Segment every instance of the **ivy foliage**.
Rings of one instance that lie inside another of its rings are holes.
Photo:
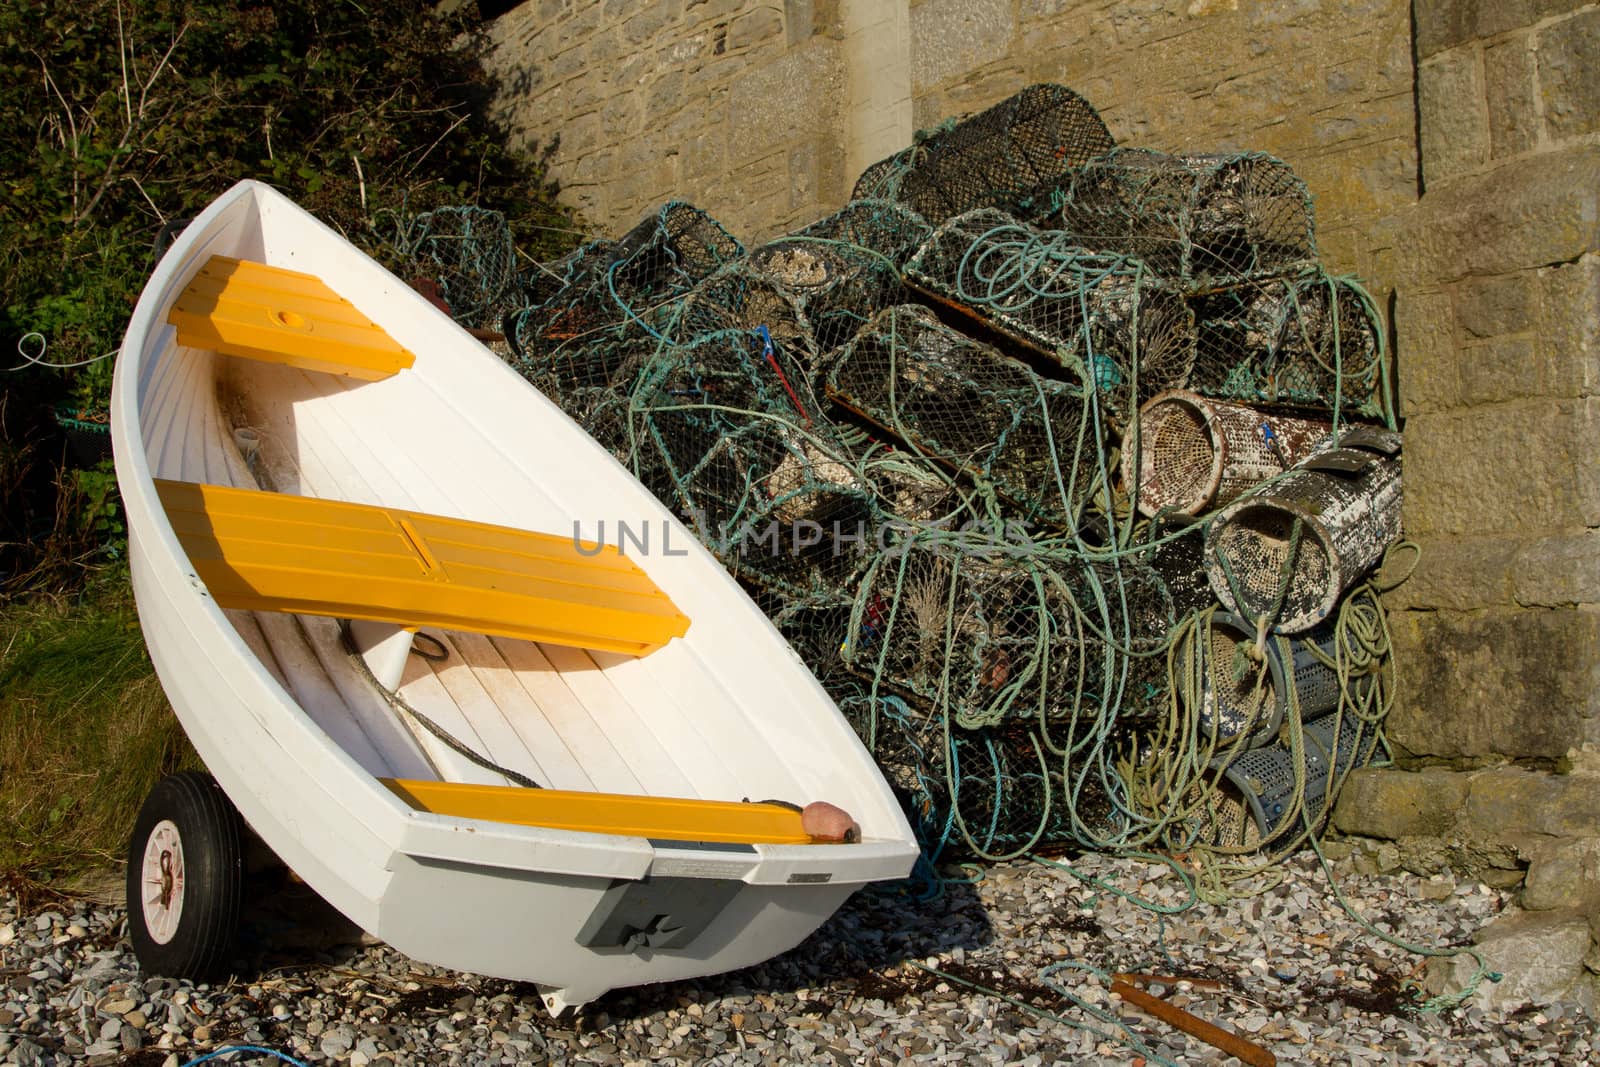
[[[511,148],[488,110],[494,87],[478,59],[483,43],[470,9],[442,16],[428,0],[272,0],[78,0],[0,6],[0,229],[0,371],[22,362],[17,346],[54,364],[84,363],[114,351],[159,249],[186,220],[240,178],[259,178],[277,187],[381,259],[387,251],[369,223],[378,213],[469,203],[505,212],[520,250],[539,260],[563,251],[573,223],[556,203],[540,157]],[[8,517],[0,522],[0,584],[26,567],[2,556],[62,525],[57,495],[40,487],[80,484],[57,469],[62,448],[41,413],[60,403],[87,414],[106,409],[113,360],[103,359],[64,371],[32,366],[0,376],[0,486]],[[94,514],[76,525],[93,527],[105,518]]]

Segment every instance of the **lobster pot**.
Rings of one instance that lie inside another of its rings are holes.
[[[879,520],[873,499],[851,468],[792,426],[767,420],[752,420],[733,430],[715,422],[716,432],[705,432],[707,423],[686,420],[680,424],[651,416],[647,417],[657,457],[673,487],[680,513],[731,573],[769,592],[795,598],[839,601],[848,597],[866,564]]]
[[[1060,226],[1086,248],[1137,257],[1162,278],[1191,292],[1313,266],[1317,256],[1311,198],[1303,182],[1280,160],[1258,153],[1215,155],[1173,155],[1142,149],[1116,149],[1082,167],[1073,177],[1060,217]]]
[[[1302,633],[1329,618],[1341,595],[1373,565],[1400,533],[1402,495],[1399,433],[1360,427],[1342,433],[1338,447],[1312,453],[1281,479],[1237,499],[1220,513],[1206,534],[1206,569],[1213,590],[1228,609],[1252,619],[1278,609],[1270,627],[1280,633]],[[1243,604],[1235,600],[1235,585]]]
[[[523,355],[577,341],[600,340],[603,333],[617,335],[640,329],[655,307],[688,291],[719,268],[743,256],[745,250],[715,219],[697,207],[675,200],[654,212],[617,241],[593,243],[566,259],[566,275],[561,286],[540,303],[506,317],[505,332],[515,354]]]
[[[406,241],[410,271],[438,282],[453,319],[472,328],[498,324],[506,303],[515,301],[515,258],[511,229],[503,213],[472,206],[446,206],[416,215],[407,228]]]
[[[891,200],[852,201],[843,210],[751,252],[750,265],[794,296],[812,329],[818,351],[826,354],[848,341],[876,312],[909,299],[900,276],[900,268],[932,230],[913,210]]]
[[[1291,277],[1267,279],[1224,288],[1191,298],[1197,333],[1197,353],[1189,388],[1205,396],[1323,412],[1334,410],[1369,417],[1382,415],[1384,400],[1383,320],[1376,306],[1360,286],[1313,269]]]
[[[1180,517],[1162,518],[1151,523],[1145,538],[1153,544],[1140,555],[1166,586],[1173,603],[1175,618],[1180,620],[1217,604],[1207,579],[1204,564],[1204,529],[1197,522],[1182,526]]]
[[[717,338],[739,333],[750,340],[740,347],[741,358],[753,366],[761,364],[772,385],[788,397],[788,414],[805,422],[821,415],[813,387],[819,360],[811,328],[795,298],[773,280],[757,272],[747,261],[730,265],[698,284],[692,291],[680,299],[660,307],[652,318],[655,330],[675,345],[705,346],[715,344]]]
[[[639,374],[655,354],[657,343],[648,338],[608,339],[514,353],[506,359],[510,365],[548,396],[566,409],[562,398],[567,392],[594,389],[629,390]]]
[[[951,545],[914,541],[896,546],[873,563],[857,596],[853,627],[844,650],[845,663],[883,689],[948,709],[952,722],[968,730],[1015,720],[1062,719],[1097,715],[1107,700],[1120,701],[1130,714],[1143,714],[1165,703],[1165,660],[1156,655],[1172,622],[1171,600],[1154,572],[1129,561],[1116,565],[1084,562],[1027,567],[1006,556],[1004,543]]]
[[[1310,453],[1312,446],[1327,436],[1332,427],[1326,422],[1267,415],[1242,405],[1209,400],[1190,391],[1172,390],[1151,399],[1139,412],[1136,439],[1132,433],[1125,437],[1121,460],[1123,478],[1131,493],[1136,492],[1139,510],[1149,516],[1163,510],[1195,516],[1212,507],[1224,505],[1266,479],[1281,473]]]
[[[1070,525],[1092,484],[1095,457],[1077,445],[1085,408],[1080,391],[1040,377],[1028,367],[950,329],[924,308],[908,305],[882,311],[841,352],[828,370],[827,395],[947,467],[994,486],[995,491],[1020,507],[1018,518]],[[1075,492],[1080,499],[1063,500],[1063,487]]]
[[[953,528],[964,527],[967,518],[978,517],[968,512],[950,475],[945,475],[925,464],[909,460],[901,454],[891,453],[866,460],[863,473],[888,521],[903,526],[941,522]]]
[[[1253,628],[1241,616],[1217,611],[1196,632],[1196,639],[1179,649],[1179,659],[1199,668],[1191,673],[1201,679],[1200,707],[1194,709],[1202,743],[1209,741],[1214,733],[1217,746],[1229,744],[1244,734],[1247,747],[1258,747],[1273,742],[1289,712],[1291,689],[1303,721],[1312,721],[1338,708],[1342,697],[1339,674],[1323,660],[1333,658],[1336,642],[1331,625],[1323,625],[1301,639],[1275,639],[1267,642],[1264,651],[1265,679],[1249,654],[1256,642]],[[1350,681],[1350,696],[1359,701],[1375,684],[1374,676],[1366,673]]]
[[[852,198],[879,197],[900,200],[934,224],[982,205],[1011,209],[1030,206],[1064,183],[1074,168],[1113,148],[1114,142],[1099,114],[1080,96],[1064,86],[1037,83],[986,110],[939,131],[893,157],[869,168],[857,182]]]
[[[1291,840],[1308,823],[1315,829],[1326,817],[1337,797],[1332,788],[1350,771],[1371,763],[1377,748],[1377,730],[1364,726],[1352,716],[1327,715],[1302,727],[1303,744],[1298,755],[1284,738],[1272,746],[1244,751],[1228,762],[1223,772],[1224,785],[1213,794],[1214,839],[1219,846],[1270,849]],[[1297,773],[1303,773],[1304,787],[1302,805],[1294,805]]]
[[[632,467],[631,457],[634,449],[634,442],[629,430],[630,399],[627,393],[607,387],[586,387],[568,390],[559,397],[558,403],[569,416],[625,466]]]
[[[922,294],[965,315],[1037,354],[1086,376],[1103,395],[1102,403],[1125,412],[1135,407],[1131,386],[1137,379],[1139,396],[1145,398],[1186,383],[1195,357],[1193,317],[1179,294],[1158,284],[1137,262],[1117,256],[1085,252],[1060,231],[1040,231],[994,209],[979,209],[946,221],[916,252],[906,269],[907,283]]]

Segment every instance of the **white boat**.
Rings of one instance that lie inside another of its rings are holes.
[[[242,181],[206,209],[165,254],[138,302],[116,367],[111,434],[128,529],[132,581],[147,646],[174,710],[217,785],[194,775],[166,781],[150,796],[129,848],[130,929],[141,959],[150,969],[197,974],[222,963],[238,899],[240,837],[233,811],[289,868],[361,928],[422,962],[540,985],[552,1013],[619,987],[711,974],[754,964],[799,944],[863,883],[907,876],[918,852],[911,830],[873,761],[814,678],[743,591],[657,500],[550,402],[426,300],[277,192]],[[832,844],[812,818],[768,799],[804,806],[822,800],[848,812],[860,831]],[[614,548],[617,522],[630,526],[625,555]]]

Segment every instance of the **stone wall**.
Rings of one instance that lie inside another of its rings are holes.
[[[551,150],[551,174],[562,185],[564,200],[579,208],[600,231],[614,236],[667,199],[687,199],[709,210],[740,237],[810,222],[821,204],[841,200],[848,188],[843,165],[844,54],[832,32],[831,5],[810,0],[769,3],[733,0],[530,0],[490,23],[490,63],[504,83],[499,105],[516,138]]]
[[[1033,82],[1070,84],[1101,111],[1118,143],[1186,151],[1257,149],[1281,156],[1305,178],[1317,201],[1321,247],[1334,270],[1358,272],[1386,290],[1392,275],[1393,216],[1417,197],[1417,170],[1410,18],[1405,0],[1249,3],[1224,0],[674,0],[530,0],[492,23],[493,62],[506,81],[500,104],[518,136],[553,147],[552,174],[598,229],[615,234],[666,198],[686,198],[705,208],[743,239],[763,238],[841,207],[860,169],[909,142],[914,129],[982,109]]]
[[[1484,952],[1514,975],[1487,995],[1503,1004],[1549,998],[1588,974],[1591,997],[1599,996],[1600,951],[1574,932],[1600,913],[1600,493],[1600,59],[1600,7],[1590,3],[1419,0],[1416,6],[1422,197],[1397,218],[1396,304],[1402,412],[1406,418],[1406,531],[1423,549],[1413,578],[1388,596],[1403,698],[1389,722],[1389,737],[1411,772],[1362,771],[1345,791],[1335,820],[1374,864],[1426,871],[1446,868],[1503,886],[1521,886],[1522,912],[1484,931]],[[1531,953],[1556,963],[1531,985],[1517,964]],[[1449,969],[1434,976],[1440,987],[1464,977]]]

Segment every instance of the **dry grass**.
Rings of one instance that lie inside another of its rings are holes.
[[[112,582],[71,606],[48,598],[0,607],[0,877],[48,886],[83,870],[121,861],[128,833],[146,793],[163,774],[198,763],[169,707],[149,661],[125,582]]]

